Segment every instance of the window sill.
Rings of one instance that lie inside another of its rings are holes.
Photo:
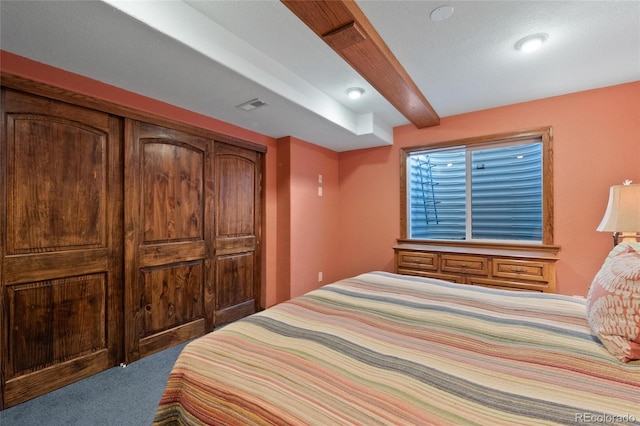
[[[561,246],[553,245],[548,245],[537,243],[486,242],[445,240],[429,240],[407,239],[397,239],[398,245],[407,248],[411,248],[417,250],[433,250],[464,254],[471,254],[502,255],[512,257],[538,257],[553,260],[557,260],[557,254]]]

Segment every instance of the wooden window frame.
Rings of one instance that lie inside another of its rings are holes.
[[[542,141],[542,180],[543,192],[542,241],[538,243],[512,241],[506,242],[502,241],[495,243],[506,247],[537,246],[552,246],[554,241],[553,206],[553,131],[551,126],[534,129],[453,140],[424,145],[405,147],[400,149],[400,240],[407,242],[421,242],[433,244],[478,245],[495,245],[491,242],[468,240],[449,240],[419,239],[408,238],[408,215],[407,160],[410,154],[415,152],[435,149],[450,148],[490,143],[517,142],[529,139],[538,138]]]

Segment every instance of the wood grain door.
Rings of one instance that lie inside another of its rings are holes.
[[[215,324],[220,325],[253,313],[260,309],[260,274],[261,204],[262,155],[258,152],[237,146],[216,142],[215,147],[215,265]]]
[[[212,163],[210,156],[212,141],[175,130],[132,120],[125,120],[125,325],[126,358],[128,362],[201,335],[213,329],[213,270],[212,266],[213,202]]]
[[[122,121],[107,114],[11,90],[2,90],[2,133],[0,147],[0,193],[2,198],[0,222],[1,284],[0,322],[2,406],[6,408],[117,365],[122,356],[122,158]]]

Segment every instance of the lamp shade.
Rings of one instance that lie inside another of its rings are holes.
[[[597,228],[598,231],[623,232],[636,232],[640,231],[640,184],[631,184],[627,185],[618,185],[610,187],[610,193],[607,208],[601,223]]]

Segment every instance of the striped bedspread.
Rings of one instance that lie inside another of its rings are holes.
[[[534,425],[567,424],[640,424],[640,362],[624,364],[609,355],[587,327],[584,300],[560,295],[503,291],[380,272],[372,272],[334,283],[234,323],[188,344],[175,364],[156,413],[155,424],[276,425]]]

